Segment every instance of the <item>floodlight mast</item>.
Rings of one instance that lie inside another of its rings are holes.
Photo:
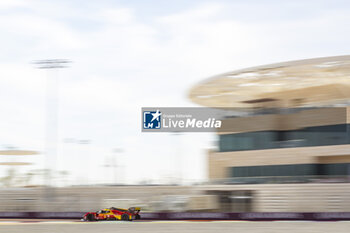
[[[71,63],[71,61],[64,59],[47,59],[45,60],[40,60],[33,62],[33,63],[37,65],[39,69],[48,69],[63,68],[67,68],[69,63]]]
[[[44,69],[48,70],[46,80],[46,128],[45,149],[46,153],[45,160],[45,165],[46,173],[45,180],[45,186],[49,188],[55,185],[52,181],[53,174],[55,171],[56,166],[57,158],[58,120],[58,100],[59,94],[58,92],[59,88],[59,84],[58,69],[67,68],[70,61],[66,59],[46,59],[32,62],[40,69]],[[54,194],[49,191],[46,194],[48,199],[54,198]]]

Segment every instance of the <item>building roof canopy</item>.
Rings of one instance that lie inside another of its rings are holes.
[[[211,107],[257,108],[274,107],[314,107],[329,106],[350,101],[350,55],[344,56],[328,57],[302,60],[279,63],[244,69],[223,74],[210,78],[194,86],[190,91],[190,99],[196,103],[206,106]]]

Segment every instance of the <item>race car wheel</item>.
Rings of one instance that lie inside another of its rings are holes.
[[[124,213],[121,217],[121,220],[125,221],[129,221],[130,220],[129,215],[125,214]]]
[[[138,213],[137,215],[136,213],[135,218],[137,220],[141,219],[141,217]]]
[[[93,214],[88,214],[86,217],[86,221],[95,221],[95,218]]]

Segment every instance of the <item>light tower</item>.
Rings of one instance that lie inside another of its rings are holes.
[[[34,64],[40,69],[47,69],[46,88],[46,137],[45,146],[46,156],[45,167],[47,171],[45,183],[47,187],[53,186],[52,178],[52,174],[55,170],[57,158],[57,142],[58,110],[58,92],[59,88],[58,69],[67,68],[69,63],[71,63],[71,61],[64,59],[48,59],[44,60],[35,61]]]

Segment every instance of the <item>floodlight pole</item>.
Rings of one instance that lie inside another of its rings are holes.
[[[120,179],[119,177],[120,181],[122,176],[122,170],[121,172],[122,167],[118,164],[118,154],[119,154],[123,153],[123,149],[119,148],[115,148],[114,150],[113,148],[113,165],[112,165],[114,173],[114,184],[116,185],[118,182],[118,165],[120,169],[119,174]]]
[[[46,128],[45,149],[46,153],[45,160],[45,166],[47,173],[45,176],[45,184],[47,188],[54,186],[52,180],[53,174],[55,171],[57,159],[57,140],[58,136],[57,132],[58,118],[58,89],[59,91],[58,69],[67,68],[70,61],[65,59],[49,59],[45,60],[41,60],[33,62],[40,69],[47,69],[46,86]],[[47,198],[50,199],[54,197],[47,191]]]

